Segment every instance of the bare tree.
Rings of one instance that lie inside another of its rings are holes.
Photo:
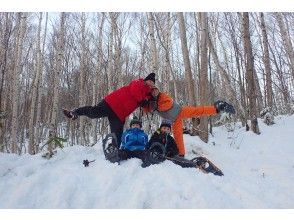
[[[65,33],[65,29],[66,13],[62,12],[60,16],[60,27],[58,35],[57,43],[57,47],[55,57],[55,65],[53,83],[53,95],[52,99],[53,101],[51,118],[50,119],[50,123],[49,138],[53,138],[57,136],[57,126],[58,122],[57,120],[59,109],[58,107],[59,99],[60,78],[62,73],[62,68],[64,52]],[[48,151],[52,154],[55,147],[53,142],[51,142],[48,147]]]
[[[42,23],[43,13],[39,13],[39,22],[36,46],[37,54],[36,63],[37,61],[36,68],[36,73],[34,79],[33,86],[32,84],[31,104],[30,108],[29,127],[29,143],[28,150],[29,154],[34,154],[36,153],[35,140],[35,125],[34,121],[36,110],[36,106],[38,94],[37,94],[40,82],[41,74],[42,63],[41,58],[42,60],[41,49],[41,35]]]
[[[150,40],[151,54],[151,72],[153,72],[157,73],[158,71],[158,54],[156,44],[154,28],[154,17],[152,12],[148,13],[148,24]]]
[[[13,153],[20,153],[18,149],[18,139],[17,135],[18,127],[18,121],[19,117],[18,113],[19,99],[18,101],[19,93],[19,77],[21,73],[21,66],[22,52],[23,40],[25,32],[26,26],[26,18],[27,14],[19,12],[18,14],[17,12],[17,32],[15,48],[15,62],[13,71],[12,76],[12,111],[11,132],[11,146],[10,148]]]
[[[269,44],[268,40],[266,27],[264,17],[264,13],[260,13],[260,20],[262,32],[262,36],[263,48],[264,53],[263,60],[265,69],[266,81],[266,104],[270,107],[272,108],[273,106],[273,94],[272,85],[271,68],[269,50]]]
[[[284,22],[282,13],[275,13],[275,16],[277,20],[280,29],[280,33],[283,41],[284,47],[285,49],[290,62],[290,66],[293,78],[293,82],[294,80],[294,53],[293,46],[291,40],[291,39],[287,30]]]
[[[208,26],[207,13],[198,13],[198,18],[200,25],[200,57],[201,55],[200,68],[199,78],[200,86],[200,90],[199,94],[200,98],[200,105],[209,105],[210,100],[209,96],[208,85],[209,87],[208,78],[208,38]],[[206,117],[201,117],[200,120],[200,133],[199,135],[200,139],[207,143],[208,141],[208,118]]]
[[[191,106],[196,104],[196,99],[194,87],[194,81],[192,73],[189,55],[187,40],[186,33],[186,27],[185,23],[184,14],[181,12],[177,13],[177,14],[179,25],[180,37],[182,52],[184,62],[185,74],[185,83],[187,84],[186,91],[188,95],[188,102]],[[193,119],[193,127],[196,128],[199,124],[198,120]],[[196,130],[194,129],[192,133],[197,134]]]
[[[243,15],[243,19],[242,23],[243,29],[243,38],[244,48],[246,63],[246,75],[247,87],[249,103],[249,112],[251,123],[251,128],[254,133],[259,134],[260,134],[257,118],[257,103],[255,83],[254,76],[254,60],[252,50],[252,46],[250,38],[249,25],[249,16],[248,12],[244,12]]]

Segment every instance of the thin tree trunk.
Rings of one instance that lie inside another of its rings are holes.
[[[1,114],[0,121],[0,152],[4,152],[4,141],[5,143],[4,137],[8,129],[5,129],[7,120],[5,120],[7,117],[5,112],[5,108],[7,99],[3,97],[5,97],[5,91],[4,84],[6,80],[6,75],[8,75],[7,66],[9,46],[9,43],[12,31],[12,22],[10,16],[8,16],[12,13],[5,13],[5,19],[3,31],[3,35],[1,32],[1,36],[0,53],[0,71],[1,75],[0,90],[0,116]]]
[[[150,40],[151,52],[151,72],[158,73],[158,56],[157,52],[155,36],[154,29],[154,19],[153,14],[154,13],[150,12],[148,14],[148,24]]]
[[[64,52],[65,32],[65,27],[66,13],[62,12],[60,16],[60,28],[58,36],[57,49],[55,56],[55,67],[53,83],[53,98],[52,114],[50,119],[50,123],[49,138],[53,138],[57,136],[57,118],[59,110],[58,108],[59,98],[58,99],[59,93],[60,83],[60,79],[62,72],[62,68]],[[50,143],[48,147],[48,151],[52,154],[55,147],[53,142]]]
[[[92,106],[96,105],[98,100],[98,90],[102,85],[101,80],[99,80],[99,76],[102,76],[102,72],[103,66],[102,68],[103,62],[103,28],[105,20],[105,16],[104,13],[102,13],[101,18],[101,22],[98,27],[99,31],[98,40],[97,50],[98,52],[97,61],[97,65],[94,80],[93,85],[93,89]],[[95,119],[96,120],[92,120],[92,131],[93,143],[94,145],[97,141],[97,120]]]
[[[183,13],[182,12],[178,12],[180,13],[177,13],[179,24],[180,36],[182,51],[184,63],[185,71],[185,79],[187,84],[188,100],[190,105],[194,105],[196,101],[196,99],[194,89],[193,79],[190,61],[188,47],[187,42],[186,31],[186,27]]]
[[[85,13],[82,13],[81,16],[81,48],[80,67],[79,87],[79,106],[85,106],[86,104],[86,93],[85,89],[86,79],[86,44],[85,46],[86,39],[86,35],[85,30],[86,22]],[[86,121],[85,117],[79,117],[79,121],[78,134],[79,138],[78,139],[78,144],[85,145],[86,145],[86,127],[85,125]]]
[[[36,73],[34,82],[32,86],[32,93],[31,98],[32,96],[30,109],[29,126],[29,143],[28,150],[29,154],[35,154],[35,125],[34,121],[36,109],[36,105],[37,99],[38,94],[37,93],[40,81],[41,73],[41,66],[42,62],[41,61],[42,57],[41,52],[41,34],[42,24],[42,20],[43,12],[39,13],[39,23],[37,39],[37,56]]]
[[[43,92],[42,82],[43,72],[44,57],[45,51],[46,39],[47,35],[48,17],[48,12],[46,12],[45,24],[44,31],[43,40],[41,57],[40,64],[40,75],[41,75],[39,84],[38,85],[38,90],[37,94],[38,94],[37,100],[36,119],[36,123],[37,127],[36,136],[37,143],[36,144],[36,148],[35,152],[37,153],[39,151],[39,147],[38,146],[42,139],[42,138],[44,131],[44,125],[42,125],[41,118],[41,111]]]
[[[18,125],[18,119],[19,119],[18,115],[19,98],[18,100],[19,94],[19,77],[21,73],[21,64],[22,52],[23,40],[26,27],[26,13],[22,13],[21,12],[17,13],[17,31],[18,29],[17,35],[15,51],[15,63],[12,78],[12,111],[11,132],[11,144],[10,146],[12,153],[19,153],[18,150],[18,141],[17,137]]]
[[[200,65],[200,71],[199,75],[200,81],[200,94],[199,92],[200,100],[200,105],[206,106],[210,104],[209,94],[208,87],[209,86],[208,79],[208,45],[207,41],[208,33],[208,26],[207,13],[206,13],[200,12],[202,13],[198,13],[198,17],[200,25],[200,54],[201,58]],[[201,117],[200,120],[200,131],[201,131],[199,136],[201,140],[207,143],[208,141],[208,118],[206,117]]]
[[[243,27],[244,47],[246,62],[246,79],[248,88],[247,90],[249,94],[248,96],[249,100],[249,112],[251,123],[251,128],[254,133],[259,134],[260,134],[257,118],[257,105],[256,101],[257,101],[256,95],[256,91],[254,79],[254,61],[253,57],[252,48],[250,37],[249,26],[249,16],[248,12],[244,12],[243,15],[243,20],[242,25]]]
[[[290,36],[289,35],[285,26],[285,24],[283,18],[282,13],[275,13],[275,16],[278,22],[279,27],[280,29],[280,33],[283,41],[284,47],[285,49],[290,62],[290,67],[293,79],[292,78],[292,82],[294,82],[294,52],[293,47]]]
[[[272,83],[271,70],[270,61],[268,37],[267,34],[266,27],[264,19],[264,13],[261,12],[260,15],[261,26],[262,32],[262,39],[264,51],[263,62],[264,62],[266,79],[266,102],[267,106],[271,107],[272,109],[273,105],[273,96]]]
[[[183,12],[182,12],[177,13],[177,14],[179,25],[180,36],[182,52],[183,56],[185,72],[185,79],[187,86],[188,102],[191,106],[196,104],[196,99],[194,87],[194,82],[191,67],[189,55],[186,33],[186,27]],[[192,119],[193,125],[193,127],[197,127],[199,125],[199,121],[194,119],[193,121]],[[192,134],[195,135],[199,132],[193,129]]]

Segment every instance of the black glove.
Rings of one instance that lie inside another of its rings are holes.
[[[76,120],[78,117],[77,113],[73,112],[75,111],[66,110],[68,109],[63,109],[63,112],[65,116],[73,120]]]
[[[139,104],[140,107],[147,107],[149,103],[149,100],[145,99],[146,100],[141,101]]]
[[[226,113],[235,114],[235,110],[233,106],[224,101],[216,101],[214,104],[214,105],[216,109],[217,113],[226,112]]]

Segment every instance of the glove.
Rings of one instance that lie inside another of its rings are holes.
[[[68,109],[63,109],[63,112],[65,116],[73,120],[75,120],[79,117],[78,116],[74,111],[66,110]]]
[[[149,100],[145,99],[146,100],[141,101],[139,104],[140,107],[147,107],[149,103]]]
[[[235,110],[233,106],[224,101],[217,101],[214,103],[214,107],[216,108],[217,113],[226,112],[226,113],[235,114]]]

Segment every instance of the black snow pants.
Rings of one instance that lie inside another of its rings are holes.
[[[75,109],[74,111],[77,115],[82,116],[86,116],[93,119],[94,118],[98,118],[107,117],[109,121],[110,125],[111,133],[115,133],[117,138],[118,144],[119,147],[121,143],[121,139],[123,131],[124,122],[121,121],[118,117],[113,111],[106,101],[104,99],[95,106],[86,106]]]

